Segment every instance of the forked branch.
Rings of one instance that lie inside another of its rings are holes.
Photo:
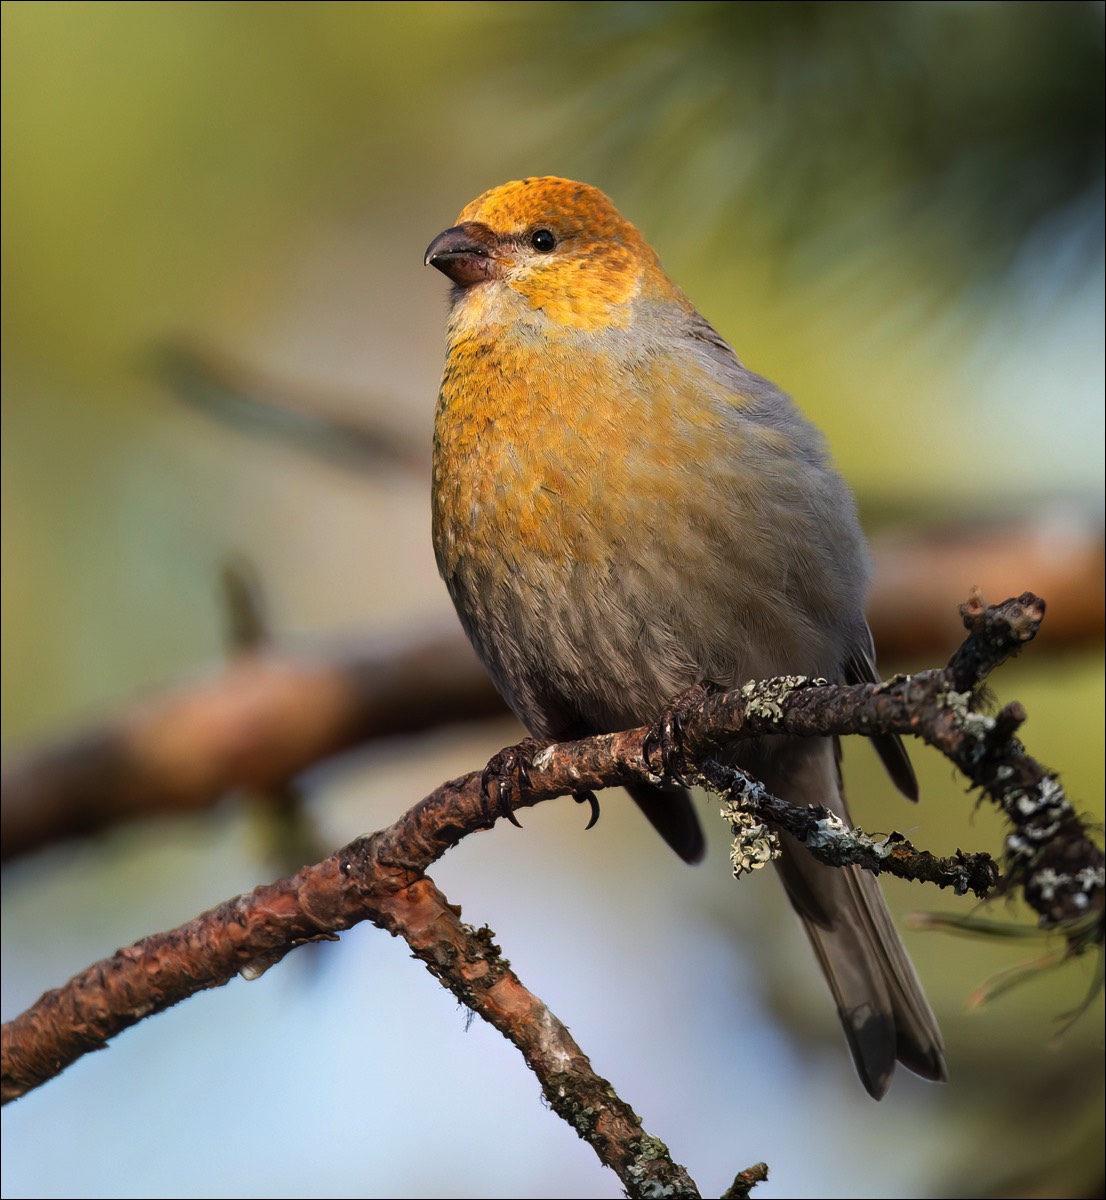
[[[991,717],[980,712],[979,688],[990,672],[1034,637],[1044,614],[1044,603],[1028,593],[990,609],[976,596],[961,609],[969,635],[946,668],[873,685],[840,686],[798,677],[770,680],[704,699],[684,716],[681,749],[697,780],[727,793],[732,820],[743,812],[788,829],[826,863],[848,862],[981,895],[1018,886],[1044,926],[1067,937],[1072,954],[1101,943],[1104,902],[1103,853],[1066,798],[1057,776],[1031,758],[1014,735],[1025,714],[1013,704]],[[487,829],[509,812],[562,796],[658,777],[662,767],[653,760],[654,731],[641,728],[547,747],[492,806],[477,771],[442,785],[383,831],[357,839],[322,862],[221,905],[176,930],[148,938],[87,969],[4,1027],[2,1093],[5,1103],[38,1086],[130,1025],[238,974],[253,978],[308,940],[331,939],[365,919],[404,939],[432,973],[464,1003],[518,1046],[552,1106],[619,1176],[629,1195],[696,1196],[695,1185],[591,1066],[563,1025],[515,976],[487,930],[467,927],[425,873],[433,863],[470,833]],[[882,733],[912,734],[940,750],[1010,818],[1004,881],[986,855],[955,855],[944,860],[914,849],[896,833],[881,841],[841,828],[823,810],[790,807],[738,772],[719,766],[711,755],[731,740],[769,735],[826,736]],[[751,1188],[760,1167],[742,1173]]]

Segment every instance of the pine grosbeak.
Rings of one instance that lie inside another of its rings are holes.
[[[748,370],[663,271],[654,252],[600,190],[559,178],[531,178],[497,187],[473,201],[429,247],[425,259],[452,280],[447,356],[436,415],[433,481],[433,537],[439,567],[469,637],[512,709],[537,739],[562,740],[638,726],[656,720],[674,698],[700,682],[726,687],[787,673],[851,682],[876,681],[873,646],[862,610],[869,567],[852,495],[829,461],[821,435],[774,384]],[[829,983],[861,1080],[873,1097],[884,1095],[897,1060],[931,1080],[946,1077],[940,1032],[872,874],[818,864],[803,847],[784,836],[779,872]],[[789,803],[827,805],[848,821],[834,739],[769,738],[738,744],[734,760]],[[686,790],[645,785],[629,791],[662,836],[689,863],[703,854],[703,834]],[[898,738],[872,739],[897,786],[916,799],[915,777]]]

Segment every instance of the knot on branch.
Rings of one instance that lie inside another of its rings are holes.
[[[730,1188],[723,1192],[720,1200],[747,1200],[756,1184],[768,1181],[768,1167],[766,1163],[760,1162],[746,1169],[738,1174]]]
[[[973,589],[969,598],[960,608],[960,614],[969,636],[950,660],[947,671],[956,689],[963,692],[971,691],[988,674],[1008,658],[1017,654],[1023,645],[1035,638],[1045,614],[1045,601],[1033,593],[1025,592],[998,605],[989,606],[978,589]]]

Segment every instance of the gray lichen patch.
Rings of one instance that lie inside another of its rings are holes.
[[[829,681],[823,678],[798,675],[789,675],[763,681],[751,681],[741,687],[740,693],[745,703],[749,716],[770,720],[779,720],[783,715],[783,703],[791,692],[805,688],[828,686]]]

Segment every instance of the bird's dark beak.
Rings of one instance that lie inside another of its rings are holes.
[[[426,251],[424,263],[440,270],[458,286],[465,287],[485,281],[493,275],[496,262],[493,252],[493,240],[489,230],[477,222],[467,222],[446,230],[435,238]]]

